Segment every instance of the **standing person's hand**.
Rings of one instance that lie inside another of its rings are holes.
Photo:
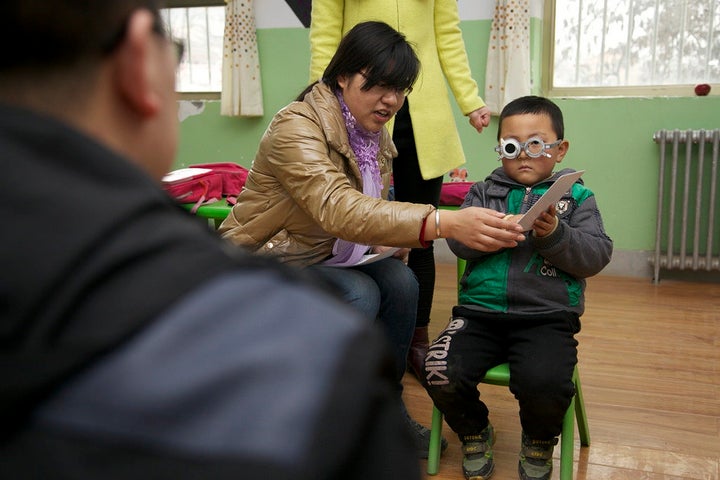
[[[480,134],[484,128],[488,126],[490,122],[491,112],[487,106],[483,106],[469,114],[469,122]]]

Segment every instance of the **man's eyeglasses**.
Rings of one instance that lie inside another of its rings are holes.
[[[522,143],[515,139],[502,139],[500,144],[493,149],[499,154],[498,160],[503,158],[510,159],[514,159],[518,157],[523,149],[529,158],[537,158],[541,156],[550,157],[552,156],[546,151],[557,146],[562,142],[562,138],[552,143],[546,144],[543,140],[538,137],[533,137]]]
[[[179,65],[183,61],[185,49],[185,44],[182,40],[175,38],[170,38],[171,41],[175,50],[177,64]]]
[[[392,92],[396,97],[407,97],[413,90],[412,86],[407,87],[405,88],[391,87],[381,83],[372,86],[369,90],[375,89],[376,92],[384,96],[388,93]],[[367,82],[368,76],[363,72],[358,72]]]
[[[172,43],[175,51],[177,63],[181,63],[184,55],[185,48],[184,41],[170,37],[165,28],[159,15],[156,15],[152,27],[152,31],[156,34],[164,38],[168,38]],[[104,55],[110,54],[112,52],[118,47],[126,35],[127,29],[127,19],[122,25],[122,26],[110,39],[103,44],[101,50]]]
[[[168,38],[172,43],[175,50],[176,58],[177,63],[180,64],[183,60],[185,49],[185,43],[181,40],[176,38],[169,35],[163,25],[159,17],[156,17],[153,26],[153,32],[165,38]]]

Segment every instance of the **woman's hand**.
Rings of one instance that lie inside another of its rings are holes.
[[[491,116],[491,111],[486,105],[472,112],[468,115],[469,119],[469,123],[479,132],[477,133],[482,133],[483,129],[489,125]]]
[[[441,210],[441,232],[443,237],[453,238],[471,248],[485,252],[493,252],[505,248],[512,248],[525,239],[520,225],[508,219],[504,219],[506,214],[489,209],[478,207],[468,207],[458,210]]]

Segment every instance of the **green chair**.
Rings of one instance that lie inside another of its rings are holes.
[[[584,404],[578,368],[576,366],[573,376],[573,381],[575,385],[575,394],[564,416],[560,444],[560,480],[573,480],[574,443],[575,419],[576,416],[581,446],[589,446],[590,441],[588,424]],[[441,451],[441,439],[443,424],[443,415],[437,408],[433,407],[427,469],[428,475],[436,475],[439,470],[439,463]],[[508,386],[510,378],[509,366],[506,362],[492,368],[487,372],[481,383],[504,386]],[[465,266],[465,260],[458,259],[458,281],[461,276]]]
[[[582,393],[578,370],[576,366],[573,378],[575,385],[575,395],[564,417],[562,432],[560,440],[560,480],[573,480],[574,439],[575,416],[577,418],[578,428],[581,446],[589,446],[590,442],[589,431]],[[437,408],[433,407],[427,469],[428,475],[436,475],[439,470],[439,463],[441,450],[440,446],[443,424],[443,415]],[[505,386],[509,385],[510,374],[508,364],[504,363],[490,369],[482,381],[482,383]]]

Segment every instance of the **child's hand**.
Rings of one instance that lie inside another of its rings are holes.
[[[537,218],[533,224],[533,229],[535,237],[544,237],[553,233],[557,227],[559,220],[556,214],[556,209],[555,205],[552,205]]]

